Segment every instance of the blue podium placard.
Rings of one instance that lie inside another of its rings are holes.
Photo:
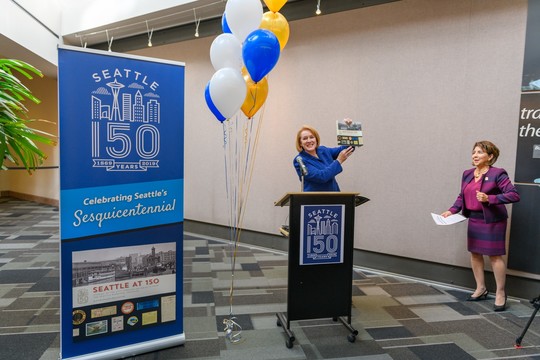
[[[58,75],[59,98],[60,170],[61,359],[102,359],[119,358],[184,343],[183,314],[183,255],[184,101],[185,68],[182,63],[65,46],[59,48]]]
[[[300,221],[301,225],[300,232],[300,265],[338,264],[343,262],[344,240],[344,217],[345,205],[301,205]]]

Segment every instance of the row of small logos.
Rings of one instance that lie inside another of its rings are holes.
[[[140,328],[145,326],[168,322],[176,320],[176,295],[166,295],[158,298],[146,299],[139,301],[124,301],[114,304],[100,307],[88,308],[74,309],[72,313],[73,333],[74,340],[81,340],[87,337],[131,330]]]

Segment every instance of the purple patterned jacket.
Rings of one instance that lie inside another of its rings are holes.
[[[489,171],[482,177],[481,192],[488,194],[488,202],[482,203],[484,218],[486,223],[491,223],[503,220],[509,217],[507,211],[505,204],[517,202],[521,199],[515,187],[510,180],[506,171],[502,168],[490,167]],[[462,178],[461,191],[452,207],[448,210],[454,214],[461,211],[464,217],[470,217],[470,212],[465,205],[463,193],[466,185],[474,179],[474,173],[475,167],[464,171]]]

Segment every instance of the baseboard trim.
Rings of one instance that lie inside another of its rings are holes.
[[[475,284],[472,272],[470,268],[456,266],[391,255],[358,249],[354,249],[353,265],[373,270],[417,279],[470,290],[475,288]],[[248,230],[242,230],[239,241],[242,243],[287,252],[289,243],[287,238],[279,234],[279,229],[276,229],[276,235]],[[512,275],[507,275],[506,284],[506,290],[509,296],[524,299],[531,299],[539,296],[540,287],[538,285],[538,280]],[[225,226],[191,220],[184,220],[184,227],[185,231],[227,240],[231,240],[231,233],[230,228]],[[493,275],[490,271],[486,271],[486,285],[493,294],[496,288]]]
[[[59,200],[28,194],[10,191],[1,191],[0,193],[0,197],[10,197],[23,200],[30,201],[38,203],[52,206],[57,207],[59,207]]]
[[[289,244],[287,238],[280,235],[278,236],[266,233],[265,233],[242,229],[239,238],[239,242],[251,245],[287,252]],[[184,231],[208,236],[226,240],[231,240],[232,237],[230,228],[225,226],[208,223],[192,220],[184,220]]]

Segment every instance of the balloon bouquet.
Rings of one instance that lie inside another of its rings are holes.
[[[232,308],[234,288],[234,274],[236,262],[236,252],[239,241],[242,222],[249,191],[256,152],[263,116],[262,111],[257,122],[254,117],[264,105],[268,94],[268,75],[277,63],[281,52],[287,43],[289,36],[289,26],[287,20],[279,11],[288,0],[263,0],[270,11],[264,13],[260,0],[228,0],[222,18],[222,33],[213,41],[210,50],[210,57],[212,65],[216,71],[205,88],[205,98],[208,108],[223,126],[225,175],[226,180],[227,200],[229,204],[229,226],[231,230],[231,284],[229,293],[230,317],[224,320],[226,338],[233,343],[241,341],[241,326],[236,323]],[[240,109],[245,117],[237,114]]]

